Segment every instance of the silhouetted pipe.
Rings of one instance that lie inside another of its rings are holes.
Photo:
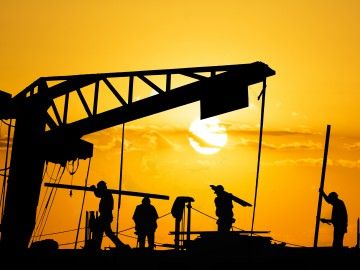
[[[318,237],[319,226],[321,213],[322,197],[320,190],[323,190],[325,178],[326,169],[327,159],[328,149],[330,134],[331,126],[329,125],[327,125],[327,129],[326,136],[324,153],[322,171],[321,180],[319,190],[318,205],[316,219],[315,233],[314,238],[314,242],[313,246],[316,248],[317,247]]]
[[[256,176],[255,190],[254,194],[253,213],[252,218],[251,231],[255,230],[254,229],[255,215],[256,210],[257,194],[259,178],[260,170],[261,152],[262,146],[263,126],[264,120],[265,104],[266,84],[266,76],[263,81],[263,87],[261,92],[259,96],[258,95],[258,100],[262,97],[261,111],[260,124],[259,140],[258,151],[257,167]]]
[[[360,248],[360,221],[358,217],[357,222],[357,248]]]
[[[187,239],[187,244],[189,244],[191,239],[190,237],[191,225],[191,202],[190,200],[187,204],[188,213],[187,214],[187,237],[186,241]]]
[[[138,192],[128,191],[122,191],[111,189],[107,189],[113,194],[118,194],[131,196],[142,197],[147,197],[157,199],[169,200],[169,196],[165,195],[155,194]],[[78,190],[94,191],[92,188],[88,187],[79,186],[63,184],[45,183],[44,186],[51,187],[67,189]]]

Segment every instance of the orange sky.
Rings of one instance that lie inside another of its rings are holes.
[[[359,81],[358,71],[360,39],[358,12],[360,4],[357,0],[329,1],[203,1],[94,1],[22,1],[6,1],[0,5],[0,89],[15,95],[39,77],[45,76],[236,64],[262,61],[276,71],[276,75],[268,79],[262,160],[256,212],[255,229],[270,230],[274,239],[300,245],[311,246],[313,242],[317,202],[325,137],[326,125],[332,126],[325,186],[325,192],[336,190],[348,206],[349,226],[344,245],[353,246],[356,241],[356,221],[360,214],[359,192],[360,144],[360,125],[358,117]],[[128,190],[166,194],[170,196],[170,201],[153,201],[160,215],[168,213],[176,196],[191,196],[195,198],[193,207],[214,217],[213,194],[208,184],[223,184],[227,190],[250,202],[254,197],[260,105],[256,98],[261,90],[261,84],[250,88],[250,108],[218,116],[221,122],[227,129],[228,143],[215,155],[201,155],[190,146],[188,139],[190,123],[199,117],[199,104],[192,104],[127,124],[124,158],[124,189]],[[105,178],[111,188],[118,188],[121,127],[115,127],[86,137],[95,147],[90,176],[91,184]],[[58,191],[54,206],[44,233],[66,230],[76,228],[83,194],[75,191],[70,199],[68,191]],[[124,196],[122,200],[120,230],[132,227],[131,214],[139,199]],[[236,227],[248,230],[251,226],[252,209],[235,205]],[[160,221],[156,241],[169,243],[174,240],[167,234],[174,229],[174,220],[168,216]],[[214,221],[193,212],[193,229],[216,230]],[[319,245],[331,245],[331,226],[320,224]],[[80,167],[73,180],[77,184],[84,184],[87,161],[80,161]],[[85,209],[96,209],[98,200],[90,193],[86,198]],[[74,242],[74,233],[53,236],[60,243]],[[1,125],[1,165],[4,160],[4,142],[7,130]],[[323,216],[330,216],[331,207],[323,203]],[[71,183],[71,177],[66,171],[62,182]],[[122,236],[123,240],[134,246],[136,240]],[[134,236],[131,230],[127,234]]]

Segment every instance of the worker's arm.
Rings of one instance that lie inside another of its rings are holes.
[[[91,185],[90,188],[94,193],[95,196],[100,198],[100,195],[95,185]]]
[[[332,224],[332,220],[330,219],[321,218],[320,221],[323,223],[327,223],[325,224],[331,225]]]
[[[323,189],[319,189],[320,194],[322,195],[327,203],[329,203],[328,198],[328,197],[324,191]]]

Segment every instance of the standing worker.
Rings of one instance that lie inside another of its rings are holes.
[[[138,236],[138,242],[141,249],[145,248],[145,242],[147,237],[148,243],[148,249],[153,250],[155,246],[154,242],[157,225],[158,214],[155,208],[151,203],[149,197],[144,197],[141,204],[137,206],[135,210],[133,215],[133,219],[135,223],[135,229]]]
[[[326,202],[332,205],[332,214],[331,219],[327,219],[323,218],[321,220],[323,223],[332,224],[334,229],[333,234],[333,242],[332,246],[335,248],[343,248],[343,241],[345,233],[347,232],[348,218],[346,206],[342,200],[338,198],[338,194],[335,192],[331,192],[327,195],[321,188],[320,193],[324,198]]]
[[[231,230],[232,224],[236,221],[233,217],[233,211],[232,194],[229,193],[225,191],[223,186],[221,185],[216,185],[218,186],[211,185],[211,187],[216,195],[216,197],[214,201],[215,202],[216,210],[216,215],[218,218],[217,223],[219,232],[227,232]]]
[[[96,197],[100,198],[99,207],[99,215],[97,225],[98,223],[98,230],[102,237],[103,233],[115,244],[116,248],[129,248],[129,245],[124,244],[113,232],[111,228],[111,222],[113,221],[113,217],[112,212],[114,203],[112,194],[108,189],[105,181],[102,180],[98,182],[96,188],[93,184],[91,187],[93,190]]]
[[[219,232],[228,232],[232,229],[232,225],[235,221],[233,211],[233,201],[245,207],[253,205],[237,197],[230,193],[225,191],[223,185],[210,185],[216,195],[214,202],[216,207],[216,215],[218,218],[217,223]]]

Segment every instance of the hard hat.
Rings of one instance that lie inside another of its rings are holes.
[[[215,192],[219,192],[224,191],[224,187],[221,185],[215,185],[217,186],[213,185],[210,185],[210,186]]]

